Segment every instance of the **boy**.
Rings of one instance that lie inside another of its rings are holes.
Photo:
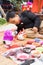
[[[33,13],[29,11],[27,11],[27,10],[23,12],[18,15],[13,11],[8,12],[6,16],[7,21],[11,23],[16,24],[18,27],[18,31],[23,30],[21,29],[25,28],[23,29],[32,28],[33,31],[36,32],[39,30],[40,22],[41,24],[40,18]]]

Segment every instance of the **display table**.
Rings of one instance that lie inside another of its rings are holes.
[[[20,41],[20,40],[18,40],[15,38],[13,39],[12,44],[13,47],[11,48],[10,49],[14,48],[14,44],[15,46],[18,45],[20,47],[20,46],[25,46],[26,45],[26,43],[28,40],[31,40],[29,38],[26,38],[24,40]],[[0,60],[0,65],[7,65],[7,64],[9,65],[17,65],[15,64],[15,59],[13,63],[13,60],[7,58],[4,58],[3,56],[0,56],[0,58],[1,60]],[[7,50],[9,50],[9,49],[5,48],[5,46],[1,40],[2,38],[1,37],[3,36],[3,34],[0,34],[0,55],[1,55],[6,52]],[[3,60],[3,59],[5,59]],[[4,63],[5,63],[5,64]],[[9,64],[8,64],[9,63]],[[10,64],[11,63],[11,64]]]

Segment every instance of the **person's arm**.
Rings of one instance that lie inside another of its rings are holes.
[[[36,17],[35,19],[35,23],[33,29],[33,31],[37,32],[40,26],[41,22],[39,17]]]

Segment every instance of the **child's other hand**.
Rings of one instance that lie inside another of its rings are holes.
[[[33,30],[36,34],[38,32],[38,28],[37,27],[33,27],[32,31]]]

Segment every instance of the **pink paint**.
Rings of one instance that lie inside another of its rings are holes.
[[[13,40],[12,31],[8,30],[4,32],[4,35],[3,40],[7,40],[12,41]]]

